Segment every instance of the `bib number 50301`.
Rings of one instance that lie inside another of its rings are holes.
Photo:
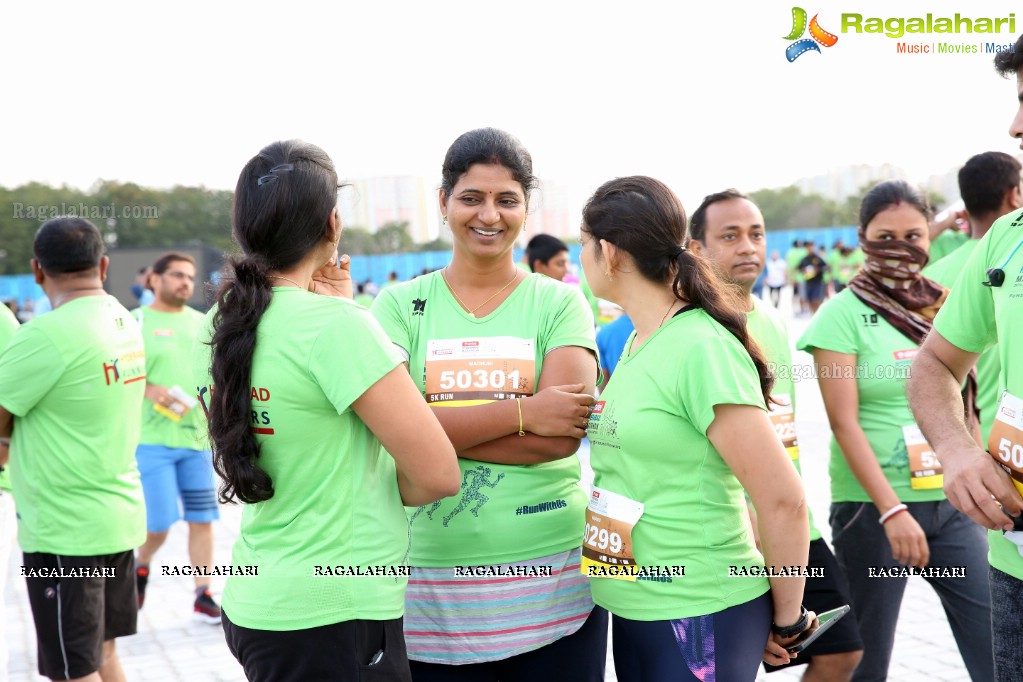
[[[1002,438],[998,441],[998,456],[1004,463],[1009,464],[1019,469],[1023,469],[1023,445],[1011,442],[1008,438]]]
[[[1023,400],[1007,391],[1002,396],[988,439],[988,450],[996,461],[998,461],[1011,477],[1017,489],[1023,494]]]
[[[439,380],[439,386],[441,390],[467,389],[471,388],[486,389],[503,389],[507,386],[513,388],[518,386],[520,377],[518,370],[514,370],[509,373],[497,369],[490,371],[483,369],[473,370],[445,370],[440,373]]]

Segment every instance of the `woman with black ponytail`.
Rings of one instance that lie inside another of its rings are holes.
[[[231,264],[194,354],[198,397],[207,414],[215,468],[222,479],[221,502],[245,502],[240,531],[230,562],[242,573],[229,575],[223,596],[223,622],[228,644],[251,681],[359,679],[361,669],[373,668],[390,680],[411,679],[401,630],[407,573],[408,531],[402,504],[424,505],[458,490],[459,476],[453,448],[416,389],[393,346],[365,309],[352,303],[348,259],[336,254],[342,228],[336,204],[338,178],[330,158],[320,148],[296,140],[269,145],[247,163],[239,178],[233,202],[233,234],[243,254]]]
[[[595,602],[613,614],[615,668],[620,681],[754,681],[761,660],[776,664],[790,659],[784,647],[815,621],[801,606],[804,579],[799,569],[807,564],[809,532],[802,485],[765,412],[772,380],[762,353],[747,333],[742,301],[715,273],[710,263],[686,248],[688,238],[686,212],[671,190],[655,179],[640,176],[615,179],[602,185],[584,206],[580,260],[595,294],[620,305],[636,326],[609,383],[594,408],[588,430],[595,481],[588,511],[583,555]],[[763,556],[757,550],[747,523],[743,488],[757,507]],[[764,566],[788,569],[786,577],[765,575]]]

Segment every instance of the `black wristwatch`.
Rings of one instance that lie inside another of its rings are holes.
[[[773,623],[771,627],[773,632],[786,639],[794,636],[804,631],[808,624],[808,612],[805,606],[801,606],[801,613],[798,621],[790,626],[781,627]]]

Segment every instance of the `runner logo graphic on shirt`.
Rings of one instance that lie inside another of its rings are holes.
[[[497,484],[504,478],[505,474],[501,472],[494,481],[489,480],[492,474],[491,468],[483,465],[477,465],[475,468],[464,470],[462,482],[462,495],[458,504],[450,513],[443,517],[442,524],[446,528],[452,519],[467,508],[471,503],[476,504],[469,510],[473,516],[478,518],[480,509],[489,502],[489,497],[482,493],[480,489],[483,485],[490,488],[496,488]],[[434,514],[442,506],[443,500],[439,500],[433,503],[427,514],[428,519],[432,521]],[[425,505],[418,507],[409,522],[410,527],[425,509]]]
[[[421,316],[425,315],[426,299],[421,299],[417,298],[413,300],[413,315],[417,315]]]
[[[601,443],[617,449],[621,447],[617,443],[607,442],[604,439],[617,437],[617,426],[618,422],[614,418],[614,411],[613,406],[609,406],[606,401],[599,401],[594,404],[587,428],[587,435],[591,440],[598,439]]]

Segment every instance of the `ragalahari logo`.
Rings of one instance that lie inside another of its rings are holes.
[[[809,23],[809,31],[811,38],[805,38],[799,39],[807,29],[807,12],[800,7],[792,7],[792,31],[783,39],[796,41],[787,47],[785,52],[788,62],[793,62],[801,55],[811,50],[821,52],[817,44],[827,47],[834,46],[838,41],[838,37],[820,27],[818,20],[818,15],[815,15]]]

